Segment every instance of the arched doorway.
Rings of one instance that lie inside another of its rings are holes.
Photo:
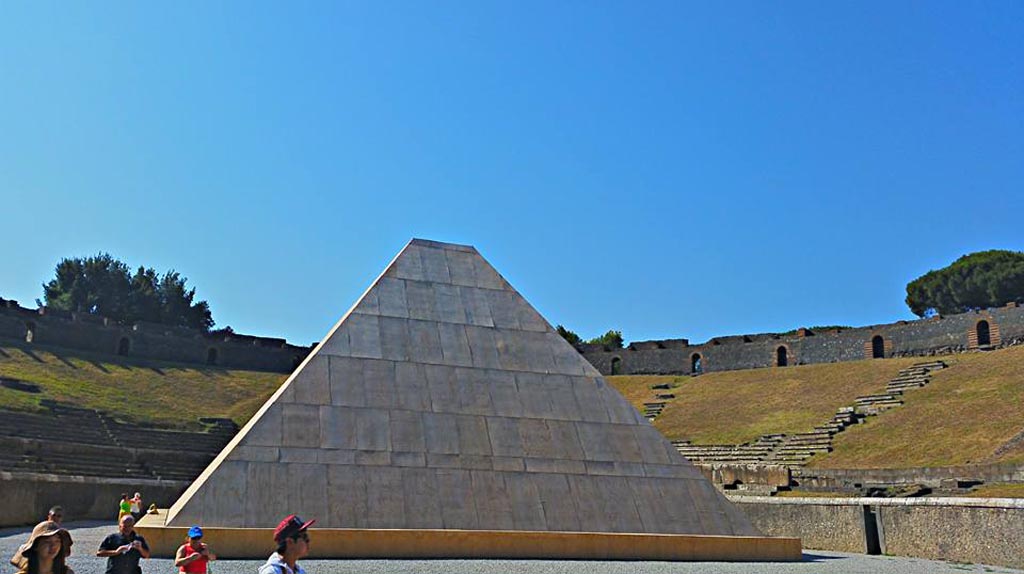
[[[697,375],[702,374],[703,370],[702,357],[699,353],[694,353],[691,357],[691,374]]]
[[[617,375],[621,374],[621,358],[616,356],[612,358],[611,363],[611,375]]]
[[[780,367],[784,367],[788,365],[788,349],[784,346],[779,346],[776,351],[776,366]]]
[[[884,339],[881,335],[876,335],[871,339],[872,358],[884,358],[885,353],[884,350]]]
[[[33,322],[26,322],[26,335],[25,339],[26,343],[33,343],[36,333],[36,324]]]
[[[208,349],[206,364],[211,365],[216,365],[218,357],[218,352],[216,348],[212,347]]]
[[[979,347],[991,345],[991,332],[989,323],[985,320],[981,320],[977,322],[976,327],[977,343]]]
[[[119,341],[117,353],[119,355],[124,356],[128,355],[130,348],[130,340],[126,337],[122,337]]]

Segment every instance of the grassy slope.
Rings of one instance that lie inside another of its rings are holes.
[[[921,359],[889,359],[881,360],[707,373],[698,377],[681,377],[682,386],[674,391],[677,398],[669,403],[654,425],[670,439],[688,439],[697,444],[736,444],[751,441],[764,434],[804,432],[827,421],[839,407],[851,404],[857,396],[883,391],[887,381],[901,369]],[[653,395],[649,388],[650,384],[674,379],[670,377],[608,377],[609,381],[637,406]]]
[[[2,344],[0,348],[0,376],[37,383],[42,393],[27,393],[0,386],[0,408],[34,411],[40,409],[39,400],[51,399],[79,406],[103,410],[129,422],[150,422],[162,425],[197,428],[197,418],[207,416],[228,417],[242,425],[286,378],[285,374],[231,370],[220,368],[159,362],[67,351],[59,349]]]
[[[1024,447],[1018,447],[997,458],[990,457],[996,449],[1024,429],[1024,345],[992,352],[955,355],[943,358],[951,368],[935,373],[929,386],[906,393],[904,406],[887,412],[837,436],[833,453],[812,458],[812,466],[827,468],[868,468],[960,465],[975,462],[1024,462]]]
[[[994,484],[987,484],[977,487],[965,496],[971,497],[998,498],[1024,498],[1024,484],[1016,484],[996,483]]]

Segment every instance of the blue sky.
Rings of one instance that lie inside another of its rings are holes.
[[[32,304],[60,258],[107,251],[130,264],[179,270],[211,305],[217,325],[306,344],[319,339],[412,236],[474,245],[550,320],[590,337],[616,327],[630,340],[779,331],[819,324],[863,325],[913,318],[903,302],[906,282],[967,252],[993,248],[1024,250],[1024,3],[923,2],[640,3],[584,2],[148,3],[7,3],[0,18],[0,206],[5,247],[0,258],[0,296]]]

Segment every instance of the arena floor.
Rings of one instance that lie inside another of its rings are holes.
[[[951,563],[910,558],[883,557],[820,551],[805,551],[803,563],[723,563],[613,562],[492,560],[315,560],[301,561],[308,574],[342,573],[379,574],[499,574],[668,574],[699,573],[744,574],[962,574],[971,572],[1000,573],[1024,573],[1024,571],[997,567]],[[111,523],[79,522],[66,524],[75,542],[69,563],[77,574],[103,574],[106,560],[93,556],[100,541],[117,527]],[[11,574],[15,569],[7,562],[18,546],[26,540],[31,527],[0,529],[0,554],[3,558],[0,574]],[[212,568],[215,574],[254,574],[262,561],[250,560],[217,561]],[[175,570],[170,559],[151,559],[142,561],[143,574],[172,574]],[[216,552],[216,541],[211,539],[207,542]],[[267,555],[271,552],[272,541],[268,541]],[[316,542],[314,529],[311,543]]]

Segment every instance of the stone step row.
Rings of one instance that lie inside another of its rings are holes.
[[[706,455],[738,455],[761,456],[769,454],[773,450],[758,450],[736,449],[696,449],[691,448],[687,449],[677,449],[681,454],[688,455],[692,454],[701,456]]]
[[[926,370],[919,372],[900,372],[889,381],[920,381],[931,377],[931,373]]]
[[[915,367],[926,368],[932,370],[940,370],[948,367],[948,365],[944,361],[938,360],[934,360],[936,361],[931,361],[919,363],[916,363],[912,366]]]
[[[890,393],[883,394],[866,395],[855,398],[855,404],[869,404],[882,401],[887,401],[898,400],[896,396]]]

